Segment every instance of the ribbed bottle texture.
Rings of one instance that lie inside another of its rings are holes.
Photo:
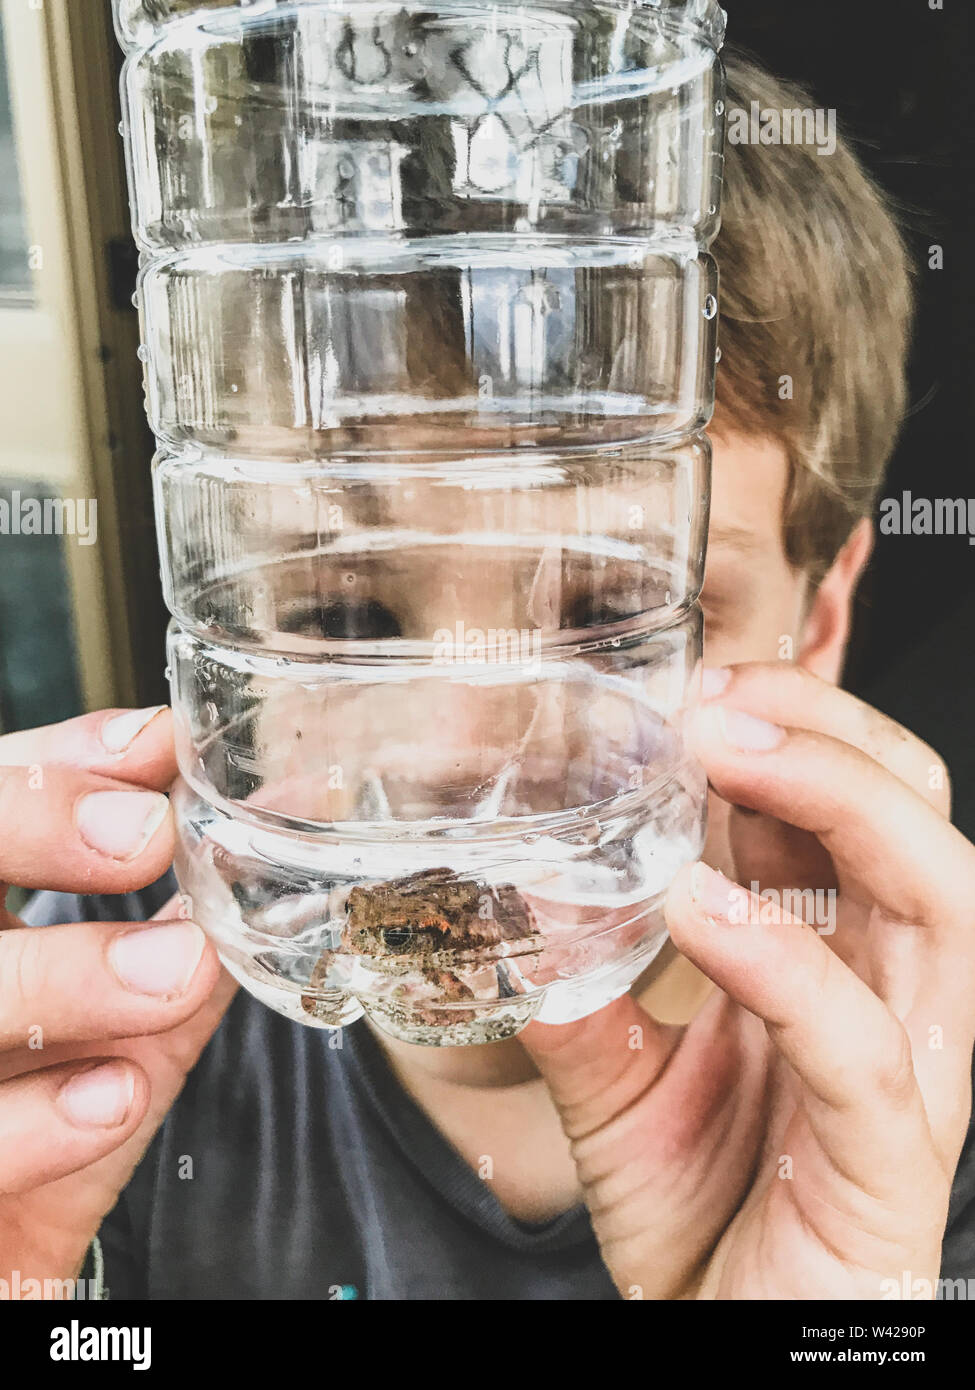
[[[149,419],[160,443],[154,470],[180,768],[179,882],[236,978],[274,1008],[305,1023],[336,1027],[362,1014],[411,1042],[483,1042],[511,1035],[533,1016],[557,1022],[586,1014],[620,993],[647,967],[665,938],[660,906],[671,879],[703,846],[705,780],[684,750],[681,727],[701,655],[700,596],[707,526],[718,285],[708,247],[718,228],[722,148],[721,11],[709,0],[605,0],[601,3],[347,0],[116,0],[133,220],[143,260],[139,286]]]

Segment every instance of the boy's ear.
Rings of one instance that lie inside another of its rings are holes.
[[[874,534],[872,522],[865,518],[857,524],[813,597],[802,628],[798,663],[816,675],[834,684],[838,683],[842,673],[851,624],[853,599],[860,579],[873,550]]]

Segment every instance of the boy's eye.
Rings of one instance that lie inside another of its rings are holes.
[[[580,566],[568,575],[560,625],[564,629],[580,629],[620,622],[656,608],[669,606],[682,596],[674,591],[674,575],[663,568],[654,568],[616,561],[590,567]]]
[[[300,636],[356,640],[380,640],[402,636],[401,627],[395,615],[382,603],[374,599],[362,600],[342,599],[337,601],[297,606],[280,619],[281,630]]]

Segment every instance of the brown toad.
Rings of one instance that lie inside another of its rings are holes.
[[[497,999],[515,994],[505,959],[504,944],[519,943],[511,954],[521,955],[542,947],[533,914],[513,885],[492,887],[480,879],[462,878],[446,868],[427,870],[405,878],[351,889],[347,904],[347,918],[338,951],[325,950],[316,965],[309,986],[322,987],[337,954],[361,957],[371,970],[402,982],[397,992],[409,1008],[409,994],[416,990],[416,1006],[411,1010],[421,1022],[444,1023],[446,1010],[436,1008],[429,999],[430,985],[445,1005],[456,1006],[476,997],[459,971],[492,970],[497,980]],[[474,1011],[449,1008],[449,1022],[473,1021]],[[311,994],[302,997],[303,1009],[314,1016],[320,1016],[319,1004]]]

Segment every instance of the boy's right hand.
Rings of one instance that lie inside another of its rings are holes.
[[[76,1276],[104,1215],[111,1209],[229,1003],[236,987],[197,925],[178,917],[173,903],[149,924],[84,923],[32,929],[0,909],[0,1278],[68,1279]],[[168,869],[174,850],[174,826],[165,791],[176,776],[170,712],[104,712],[0,739],[0,904],[3,884],[87,894],[121,894],[151,884]]]

